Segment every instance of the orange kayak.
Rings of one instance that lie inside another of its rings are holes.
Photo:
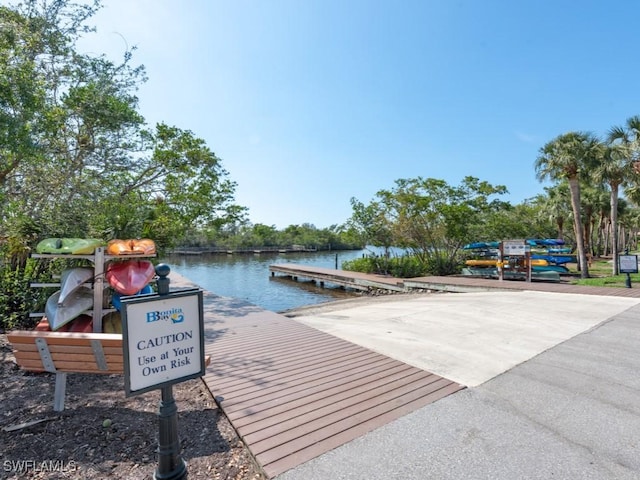
[[[150,239],[130,239],[124,240],[116,239],[108,242],[107,249],[107,255],[152,255],[156,254],[156,246],[154,241]]]

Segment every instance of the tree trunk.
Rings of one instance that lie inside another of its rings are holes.
[[[558,229],[558,239],[564,239],[563,229],[564,223],[564,218],[562,217],[556,217],[556,222]]]
[[[568,179],[570,189],[572,209],[573,209],[574,225],[578,254],[580,268],[581,278],[589,278],[588,263],[585,248],[585,244],[582,223],[581,225],[580,206],[580,190],[577,176]]]
[[[614,277],[619,274],[618,258],[619,249],[618,248],[619,244],[618,239],[617,211],[618,203],[618,184],[611,184],[611,195],[610,199],[611,209],[610,217],[611,215],[612,233],[612,256],[613,260],[612,265],[612,273]]]

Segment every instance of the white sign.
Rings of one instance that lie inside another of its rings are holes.
[[[125,380],[125,391],[127,396],[144,392],[204,375],[204,350],[202,304],[202,291],[197,289],[174,292],[162,296],[158,295],[122,299],[123,341]]]
[[[514,241],[503,241],[503,254],[506,256],[524,256],[528,250],[527,246],[525,242],[521,240]]]

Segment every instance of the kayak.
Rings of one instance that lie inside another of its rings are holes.
[[[96,248],[101,246],[105,243],[99,239],[64,238],[48,238],[39,242],[36,247],[36,252],[46,254],[69,254],[86,255],[93,254]]]
[[[494,241],[490,242],[474,242],[463,246],[462,248],[465,249],[485,249],[492,248],[494,249],[499,247],[500,242]]]
[[[483,266],[487,267],[496,266],[498,262],[498,259],[472,259],[464,261],[467,266],[477,267],[481,267]],[[531,265],[536,266],[547,266],[549,262],[544,259],[531,259]],[[508,265],[509,262],[505,262],[505,266]]]
[[[122,307],[121,298],[127,295],[122,295],[118,292],[114,292],[112,296],[111,302],[114,308],[120,313]],[[135,293],[134,296],[152,294],[153,290],[150,285],[146,285],[141,291]]]
[[[156,249],[155,242],[150,239],[130,239],[124,240],[116,239],[108,242],[107,247],[107,255],[156,255]]]
[[[575,263],[576,259],[575,255],[550,255],[534,254],[530,257],[533,259],[543,259],[547,261],[551,264],[555,264],[559,265],[567,263]]]
[[[140,291],[152,280],[155,275],[155,269],[152,263],[146,260],[128,260],[126,261],[109,263],[105,276],[110,286],[123,295],[133,295]]]
[[[541,272],[552,271],[560,273],[568,273],[570,270],[566,267],[562,265],[548,265],[546,266],[532,266],[532,270],[534,271]]]
[[[85,333],[93,333],[93,320],[92,316],[83,314],[71,321],[68,325],[69,327],[68,332]]]
[[[72,320],[89,310],[93,308],[93,291],[86,287],[80,287],[68,296],[65,300],[66,305],[60,305],[59,299],[60,295],[60,291],[58,290],[48,298],[45,308],[45,314],[53,331],[58,330]]]
[[[531,246],[557,246],[564,245],[565,241],[562,239],[528,239],[527,244]]]
[[[61,274],[61,288],[58,303],[64,305],[65,299],[84,284],[94,278],[94,272],[92,268],[84,267],[79,267],[77,268],[65,269]]]

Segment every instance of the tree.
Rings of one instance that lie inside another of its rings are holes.
[[[352,230],[362,239],[364,243],[384,248],[385,252],[385,257],[388,257],[390,247],[393,247],[393,235],[392,228],[386,207],[381,201],[373,201],[366,205],[352,197],[351,202],[353,213],[347,223]]]
[[[193,228],[219,228],[241,222],[247,209],[234,204],[235,183],[230,180],[220,160],[199,137],[190,131],[163,123],[148,127],[138,108],[137,88],[146,80],[144,66],[133,66],[133,51],[128,49],[120,61],[115,62],[102,55],[81,54],[76,48],[77,40],[93,30],[86,23],[100,6],[98,0],[88,5],[76,4],[69,0],[25,0],[15,6],[0,6],[0,175],[0,255],[0,284],[5,270],[24,271],[28,251],[40,237],[65,237],[96,236],[104,240],[147,236],[153,238],[161,250],[176,243]]]
[[[569,189],[566,181],[553,186],[544,188],[546,195],[541,195],[537,197],[538,213],[553,223],[557,227],[556,238],[565,240],[564,226],[566,219],[571,218],[571,206]]]
[[[473,177],[465,177],[460,186],[450,186],[443,180],[418,177],[413,179],[400,179],[395,181],[395,187],[390,190],[380,190],[376,195],[376,199],[367,206],[356,200],[351,201],[354,208],[353,220],[373,232],[384,232],[382,239],[390,245],[408,249],[431,273],[443,275],[458,272],[458,254],[463,245],[470,242],[484,216],[487,212],[499,210],[503,203],[489,198],[507,192],[505,186],[495,186]]]
[[[615,126],[610,129],[607,136],[608,147],[600,167],[596,172],[599,178],[610,186],[611,197],[610,201],[611,215],[611,249],[613,257],[613,275],[617,275],[619,267],[617,260],[619,252],[618,229],[618,223],[617,219],[619,188],[627,182],[634,172],[640,172],[640,165],[638,156],[640,152],[640,116],[635,116],[627,119],[625,126]]]
[[[536,173],[539,180],[549,179],[556,182],[567,180],[569,185],[571,202],[574,219],[574,227],[582,278],[588,278],[589,276],[584,236],[580,219],[580,178],[588,173],[601,154],[601,144],[593,134],[585,132],[571,132],[560,135],[542,147],[535,162]]]
[[[0,7],[0,20],[4,27],[0,36],[0,65],[7,68],[11,78],[0,90],[0,138],[13,139],[0,147],[0,195],[6,199],[0,212],[0,222],[27,215],[36,223],[43,234],[53,236],[93,235],[107,239],[118,236],[153,236],[162,247],[170,245],[195,226],[222,225],[242,219],[247,209],[233,204],[235,187],[216,155],[193,132],[161,123],[150,129],[138,111],[137,87],[146,80],[143,66],[132,66],[133,51],[127,51],[119,64],[103,56],[78,54],[75,45],[78,39],[92,30],[85,24],[100,4],[80,5],[64,0],[43,1],[28,0],[14,8]]]

